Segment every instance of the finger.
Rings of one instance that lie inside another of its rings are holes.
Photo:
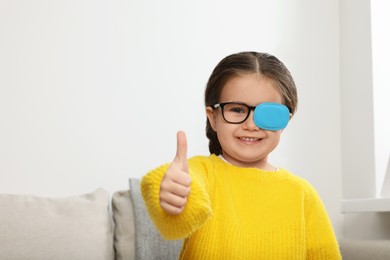
[[[177,134],[177,150],[176,157],[177,157],[181,160],[187,160],[187,143],[186,136],[185,132],[181,131],[178,131]]]
[[[174,179],[173,182],[163,182],[161,185],[161,193],[169,192],[170,193],[177,195],[177,196],[186,197],[190,194],[190,189],[189,185],[184,185],[174,182]],[[186,176],[188,176],[187,174]]]
[[[189,187],[192,181],[192,180],[189,174],[188,175],[188,171],[181,171],[177,174],[173,175],[171,179],[170,180],[183,186],[185,186]]]
[[[187,141],[186,137],[185,132],[181,131],[178,131],[177,136],[177,151],[175,159],[180,165],[180,169],[188,173],[187,151]]]
[[[187,197],[183,197],[167,192],[163,192],[165,193],[161,193],[160,198],[160,205],[161,203],[161,202],[166,203],[172,206],[174,206],[180,208],[185,206],[187,201]]]
[[[176,215],[180,214],[184,209],[184,207],[179,207],[173,206],[165,202],[160,202],[160,205],[163,210],[169,214]]]

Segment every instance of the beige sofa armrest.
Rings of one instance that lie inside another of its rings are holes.
[[[355,240],[341,239],[339,242],[341,253],[344,260],[386,260],[390,259],[390,240]]]

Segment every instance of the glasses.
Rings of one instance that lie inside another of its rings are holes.
[[[284,105],[277,103],[270,102],[262,103],[257,106],[250,106],[246,104],[238,102],[226,102],[224,103],[219,103],[212,106],[214,109],[221,108],[223,118],[227,122],[233,124],[239,124],[244,122],[249,116],[251,110],[254,110],[254,116],[253,116],[255,125],[262,129],[274,131],[284,129],[287,125],[290,117],[290,113],[287,107]]]
[[[243,103],[233,102],[228,102],[224,103],[220,103],[216,104],[212,107],[217,108],[221,108],[222,112],[222,115],[225,121],[232,124],[239,124],[243,122],[249,117],[250,111],[255,109],[257,107],[251,106],[249,106]]]

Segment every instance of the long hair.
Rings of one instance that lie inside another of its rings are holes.
[[[283,63],[274,56],[266,53],[250,52],[241,52],[230,55],[221,60],[214,69],[208,80],[205,91],[205,106],[207,107],[219,103],[222,90],[227,81],[233,77],[239,75],[257,73],[262,75],[272,80],[275,84],[276,89],[281,95],[285,104],[293,115],[296,111],[298,99],[296,87],[293,79],[289,71]],[[220,144],[216,133],[212,128],[208,119],[207,118],[206,129],[206,135],[209,140],[209,149],[210,153],[218,155],[222,154],[222,148]]]

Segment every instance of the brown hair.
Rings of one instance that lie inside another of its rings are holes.
[[[293,115],[296,110],[298,100],[296,87],[293,79],[289,71],[283,63],[278,59],[276,57],[266,53],[250,52],[242,52],[230,55],[221,60],[214,69],[207,83],[205,93],[205,103],[206,107],[219,103],[220,96],[223,88],[227,81],[233,77],[238,75],[254,73],[258,73],[274,81],[277,90],[283,98],[285,104]],[[209,152],[218,155],[222,154],[222,149],[218,139],[217,134],[212,128],[208,119],[207,118],[206,135],[209,140]]]

